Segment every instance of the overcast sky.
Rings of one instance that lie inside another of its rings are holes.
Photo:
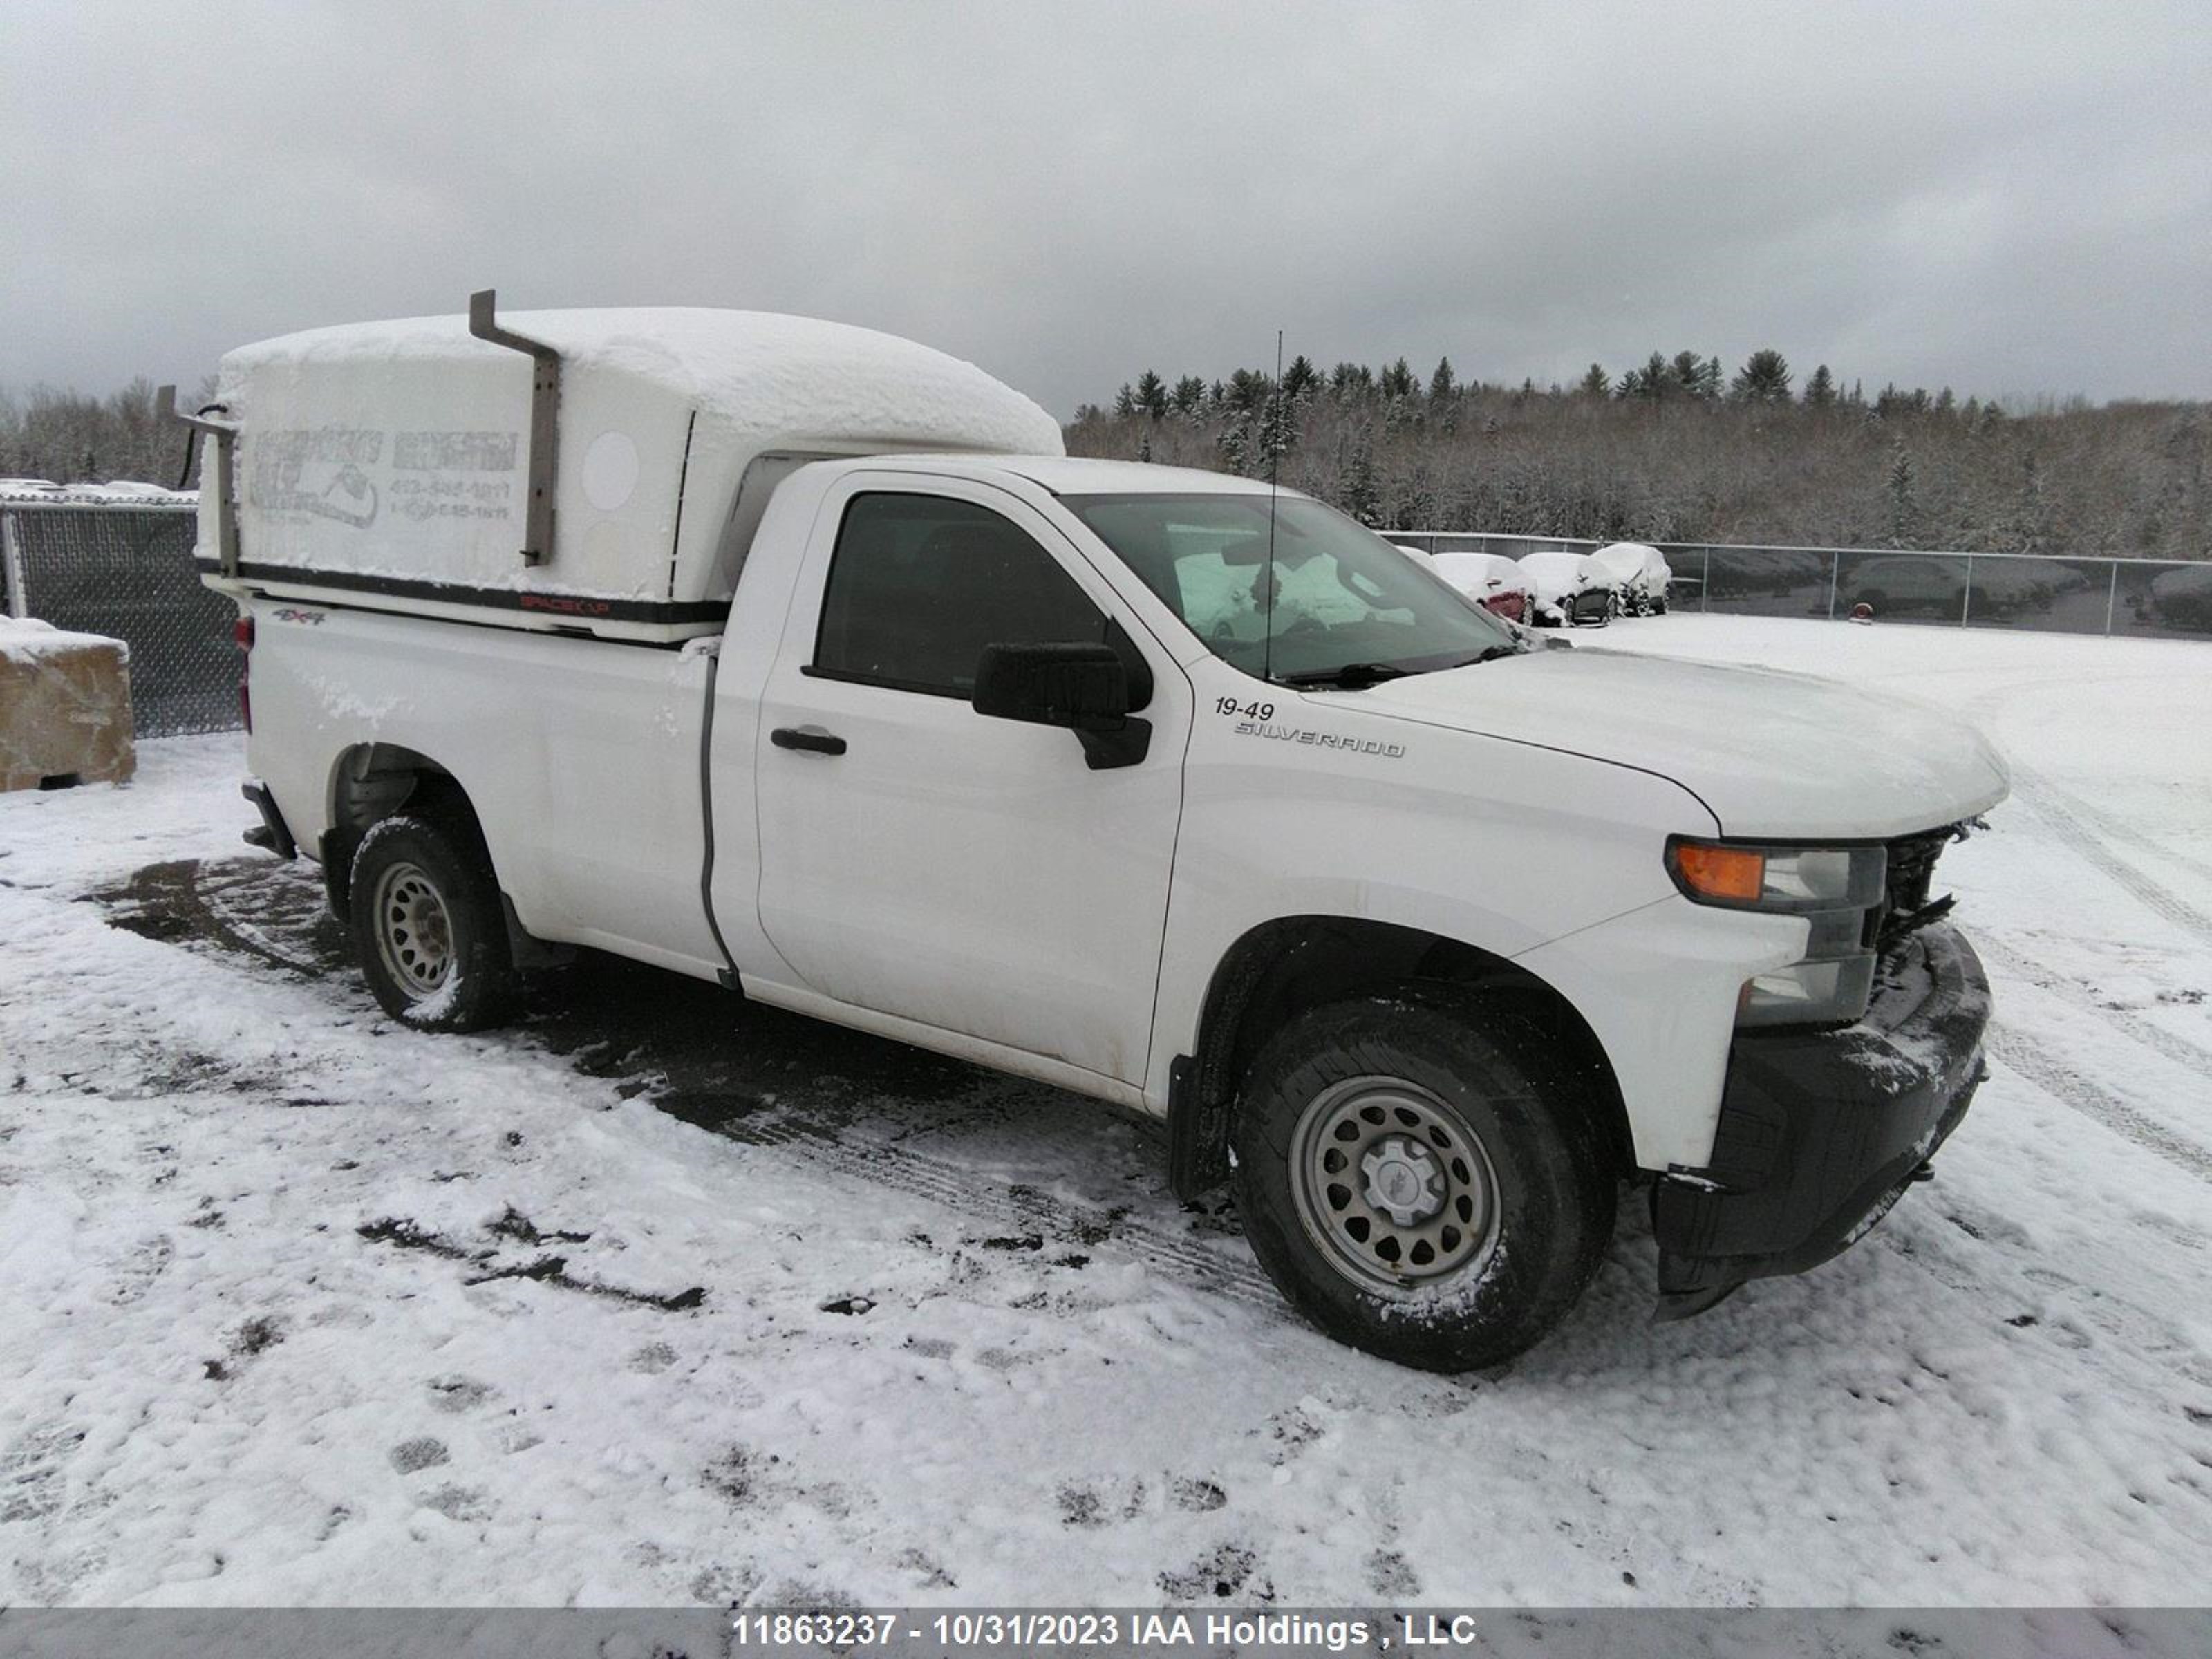
[[[110,389],[137,374],[191,383],[230,345],[315,325],[464,309],[471,289],[496,284],[504,306],[696,304],[801,312],[889,329],[973,359],[1065,416],[1146,368],[1212,375],[1271,360],[1275,329],[1317,362],[1451,359],[1464,378],[1572,381],[1594,358],[1615,372],[1655,349],[1717,354],[1731,369],[1755,346],[1778,347],[1799,371],[1990,394],[2212,397],[2212,12],[2202,0],[2169,5],[1668,6],[969,4],[434,4],[6,0],[0,21],[0,385]]]

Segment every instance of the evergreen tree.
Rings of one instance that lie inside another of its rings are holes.
[[[1694,351],[1686,350],[1677,354],[1669,366],[1669,373],[1675,388],[1692,398],[1704,398],[1709,395],[1705,360]],[[1718,388],[1716,385],[1711,390],[1716,394]]]
[[[1363,428],[1355,443],[1351,460],[1343,477],[1341,509],[1359,522],[1372,527],[1380,522],[1381,497],[1374,457],[1371,431]]]
[[[1134,394],[1129,384],[1125,382],[1118,390],[1114,406],[1115,416],[1125,418],[1132,416],[1135,411]]]
[[[1578,385],[1577,391],[1584,396],[1594,398],[1603,398],[1609,395],[1611,389],[1610,377],[1599,363],[1593,362]]]
[[[1802,399],[1808,407],[1827,408],[1835,403],[1837,395],[1834,381],[1828,366],[1824,363],[1818,366],[1807,383]]]
[[[1453,370],[1447,355],[1440,360],[1429,381],[1427,395],[1432,404],[1446,402],[1456,396],[1457,386]]]
[[[1320,388],[1322,383],[1319,371],[1304,354],[1298,354],[1283,373],[1282,390],[1285,397],[1292,400],[1299,400],[1310,397]]]
[[[2035,453],[2032,449],[2023,455],[2021,483],[2014,501],[2011,526],[2012,550],[2033,554],[2043,550],[2051,534],[2052,513],[2045,490],[2042,473]]]
[[[1294,435],[1293,404],[1286,392],[1279,388],[1268,396],[1261,411],[1258,432],[1259,442],[1255,463],[1263,474],[1273,477],[1281,458],[1291,448]]]
[[[1621,377],[1618,394],[1623,399],[1663,400],[1677,389],[1669,364],[1661,353],[1654,351],[1640,368],[1630,370]]]
[[[1893,441],[1887,482],[1889,546],[1900,549],[1913,546],[1918,523],[1915,471],[1902,435]]]
[[[1249,453],[1249,425],[1248,417],[1238,417],[1229,422],[1217,436],[1216,444],[1223,470],[1233,474],[1243,474],[1246,471]]]
[[[1784,403],[1790,400],[1791,374],[1785,358],[1778,351],[1763,348],[1752,353],[1730,385],[1730,394],[1739,401],[1759,404]]]
[[[1378,381],[1380,391],[1386,398],[1404,398],[1412,397],[1416,390],[1416,382],[1407,360],[1402,356],[1382,373]]]
[[[1205,381],[1194,375],[1186,375],[1179,378],[1172,394],[1172,403],[1178,412],[1187,415],[1195,413],[1204,403],[1206,394]]]
[[[1166,385],[1156,372],[1147,368],[1140,376],[1134,391],[1133,401],[1136,408],[1154,419],[1164,418],[1168,411],[1169,396]]]

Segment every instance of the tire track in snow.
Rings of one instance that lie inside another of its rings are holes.
[[[2023,785],[2015,797],[2045,821],[2059,841],[2110,878],[2154,914],[2205,940],[2212,940],[2212,919],[2110,848],[2105,837],[2085,823],[2055,792],[2045,792],[2028,774],[2016,774],[2015,782]]]
[[[1256,1264],[1209,1249],[1197,1238],[1176,1236],[1153,1224],[1076,1201],[1060,1199],[1022,1183],[999,1181],[975,1169],[895,1143],[848,1139],[805,1123],[750,1121],[708,1131],[745,1144],[789,1151],[812,1167],[827,1165],[845,1175],[944,1206],[967,1217],[1050,1236],[1061,1242],[1105,1253],[1118,1247],[1175,1278],[1197,1280],[1247,1304],[1288,1316],[1285,1303]]]
[[[1992,1021],[1984,1040],[1992,1054],[2051,1096],[2203,1182],[2212,1184],[2212,1151],[2175,1133],[2087,1076],[2017,1027]]]
[[[783,1149],[810,1164],[927,1200],[989,1224],[1042,1234],[1068,1244],[1101,1252],[1119,1248],[1176,1279],[1199,1281],[1247,1304],[1288,1316],[1281,1297],[1259,1267],[1128,1215],[1071,1200],[890,1141],[850,1137],[803,1121],[748,1118],[708,1127],[737,1141]],[[149,936],[188,945],[210,944],[270,966],[318,978],[329,973],[331,963],[316,947],[315,930],[325,923],[320,888],[311,881],[270,879],[282,872],[256,860],[189,860],[147,866],[124,886],[95,895],[126,927],[153,920]]]
[[[2014,975],[2179,1064],[2212,1078],[2212,1051],[2127,1012],[2106,1006],[2096,999],[2093,986],[2038,962],[2004,940],[1984,933],[1977,935],[1977,946]]]
[[[2090,802],[2036,770],[2014,763],[2011,769],[2015,787],[2032,802],[2037,799],[2052,799],[2109,840],[2124,842],[2143,853],[2180,866],[2212,881],[2212,865],[2191,854],[2178,852],[2157,842],[2135,826]]]

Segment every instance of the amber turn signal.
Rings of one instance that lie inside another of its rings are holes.
[[[1763,892],[1765,872],[1765,854],[1759,849],[1706,844],[1679,842],[1672,850],[1676,871],[1682,884],[1696,896],[1708,899],[1741,903],[1757,902]]]

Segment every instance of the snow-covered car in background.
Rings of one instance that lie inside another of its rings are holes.
[[[1530,588],[1533,601],[1528,620],[1538,626],[1605,625],[1613,611],[1613,588],[1607,572],[1589,555],[1549,551],[1527,554],[1516,562]]]
[[[1533,585],[1527,572],[1517,561],[1498,555],[1469,551],[1444,551],[1431,556],[1431,567],[1449,585],[1493,613],[1516,623],[1529,622],[1534,602]]]
[[[2169,570],[2152,579],[2148,585],[2148,611],[2165,622],[2191,629],[2212,629],[2212,564]],[[2145,614],[2142,607],[2138,605],[2138,617]]]
[[[1855,566],[1847,559],[1838,594],[1839,611],[1866,604],[1877,619],[1886,615],[1917,615],[1957,621],[1964,615],[1966,560],[1953,556],[1917,556],[1901,554],[1861,560]]]
[[[1599,548],[1588,556],[1606,572],[1614,592],[1616,613],[1634,616],[1663,614],[1668,609],[1668,587],[1672,580],[1672,571],[1657,548],[1641,543],[1617,542]]]

